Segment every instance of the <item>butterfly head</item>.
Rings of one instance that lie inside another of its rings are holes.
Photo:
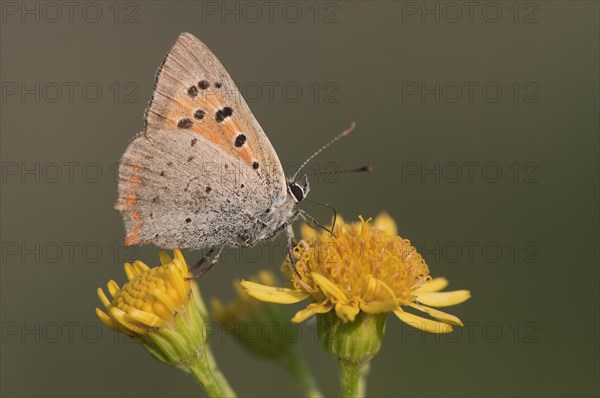
[[[308,194],[310,190],[309,181],[308,183],[308,178],[305,174],[303,183],[293,180],[288,180],[288,190],[295,202],[298,203],[302,201]]]

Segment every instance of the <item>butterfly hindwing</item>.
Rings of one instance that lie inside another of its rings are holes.
[[[199,248],[213,246],[227,242],[234,244],[241,239],[243,244],[245,232],[260,228],[266,211],[273,205],[266,193],[269,189],[261,178],[241,160],[224,153],[221,148],[193,132],[185,130],[153,130],[144,135],[140,135],[132,141],[121,159],[119,185],[120,198],[116,205],[123,215],[127,232],[126,245],[152,243],[164,248]],[[169,138],[175,133],[180,138],[173,142]]]

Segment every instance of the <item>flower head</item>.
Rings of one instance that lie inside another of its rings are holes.
[[[97,292],[100,300],[106,308],[107,313],[96,307],[96,314],[105,325],[119,332],[124,333],[136,339],[155,357],[165,363],[186,369],[187,364],[194,359],[199,347],[206,342],[206,329],[204,323],[206,310],[199,293],[197,285],[194,281],[187,279],[189,275],[185,260],[179,250],[175,250],[173,260],[164,252],[160,253],[161,266],[151,268],[140,261],[124,264],[125,272],[129,281],[121,287],[113,280],[108,282],[107,287],[112,299],[111,301],[100,287]]]
[[[448,283],[444,278],[431,279],[427,264],[409,241],[396,235],[396,225],[392,218],[385,213],[376,218],[374,223],[361,217],[359,222],[347,224],[342,221],[335,226],[334,235],[324,232],[319,233],[303,228],[303,240],[293,249],[297,259],[296,272],[290,271],[289,262],[285,263],[283,268],[290,278],[292,288],[275,288],[248,281],[242,282],[248,293],[259,300],[283,303],[294,303],[310,297],[313,302],[295,315],[292,321],[301,322],[313,315],[333,311],[344,322],[353,321],[359,313],[376,314],[393,312],[404,322],[425,331],[436,333],[446,333],[452,330],[451,325],[463,325],[457,317],[430,307],[442,307],[461,303],[471,297],[467,290],[440,292]],[[426,313],[437,320],[420,317],[405,311],[402,307],[409,307]]]

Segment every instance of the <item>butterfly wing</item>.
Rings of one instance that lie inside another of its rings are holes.
[[[221,147],[226,153],[243,160],[246,164],[263,169],[262,175],[269,183],[277,188],[274,192],[279,196],[286,194],[285,176],[277,155],[266,135],[256,120],[235,84],[223,66],[213,53],[199,40],[188,33],[183,33],[178,38],[166,57],[157,75],[155,87],[150,104],[146,111],[146,131],[154,129],[187,129],[195,132]],[[270,164],[260,164],[260,159]]]
[[[183,32],[174,44],[158,72],[152,98],[146,113],[146,129],[131,142],[121,161],[117,209],[122,212],[126,229],[126,244],[154,243],[162,247],[200,248],[230,242],[234,233],[243,240],[244,228],[250,228],[248,223],[261,223],[259,215],[269,207],[284,204],[287,196],[286,182],[282,167],[275,151],[224,67],[206,46],[191,34]]]
[[[273,205],[268,195],[269,187],[266,182],[259,174],[240,159],[223,152],[220,146],[189,130],[161,130],[150,130],[146,135],[140,135],[132,141],[121,160],[119,185],[120,197],[117,208],[122,212],[127,233],[125,244],[153,243],[164,248],[197,248],[248,242],[265,223],[265,211]]]

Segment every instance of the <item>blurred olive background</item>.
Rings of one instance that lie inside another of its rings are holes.
[[[205,42],[217,55],[247,97],[251,108],[289,171],[322,144],[356,120],[356,131],[327,151],[308,170],[312,172],[372,164],[375,170],[369,175],[344,175],[313,183],[310,198],[332,204],[347,219],[387,211],[397,220],[401,236],[411,239],[424,254],[433,276],[448,276],[452,288],[472,290],[472,300],[448,310],[468,323],[463,329],[441,339],[414,331],[390,315],[382,352],[372,361],[368,395],[417,397],[598,396],[598,382],[598,172],[599,102],[598,3],[589,1],[475,2],[470,7],[461,3],[369,1],[327,2],[216,2],[166,1],[100,2],[75,2],[71,9],[60,2],[2,2],[1,51],[2,258],[1,275],[1,392],[3,396],[163,397],[203,395],[193,378],[155,362],[136,344],[117,338],[99,323],[93,310],[100,305],[95,289],[113,278],[123,283],[122,262],[135,257],[156,265],[158,248],[123,249],[123,223],[113,204],[116,198],[115,165],[131,138],[144,127],[142,116],[153,87],[155,72],[178,33],[189,31]],[[240,396],[300,396],[301,392],[278,366],[252,357],[237,346],[231,334],[217,333],[210,338],[219,363]],[[261,268],[278,269],[284,254],[282,240],[251,250],[230,250],[201,283],[205,300],[233,298],[232,279],[249,276]],[[319,349],[312,323],[305,323],[298,343],[327,395],[338,392],[336,363]],[[330,212],[307,202],[301,206],[323,221],[329,220]],[[202,253],[186,253],[192,262]]]

